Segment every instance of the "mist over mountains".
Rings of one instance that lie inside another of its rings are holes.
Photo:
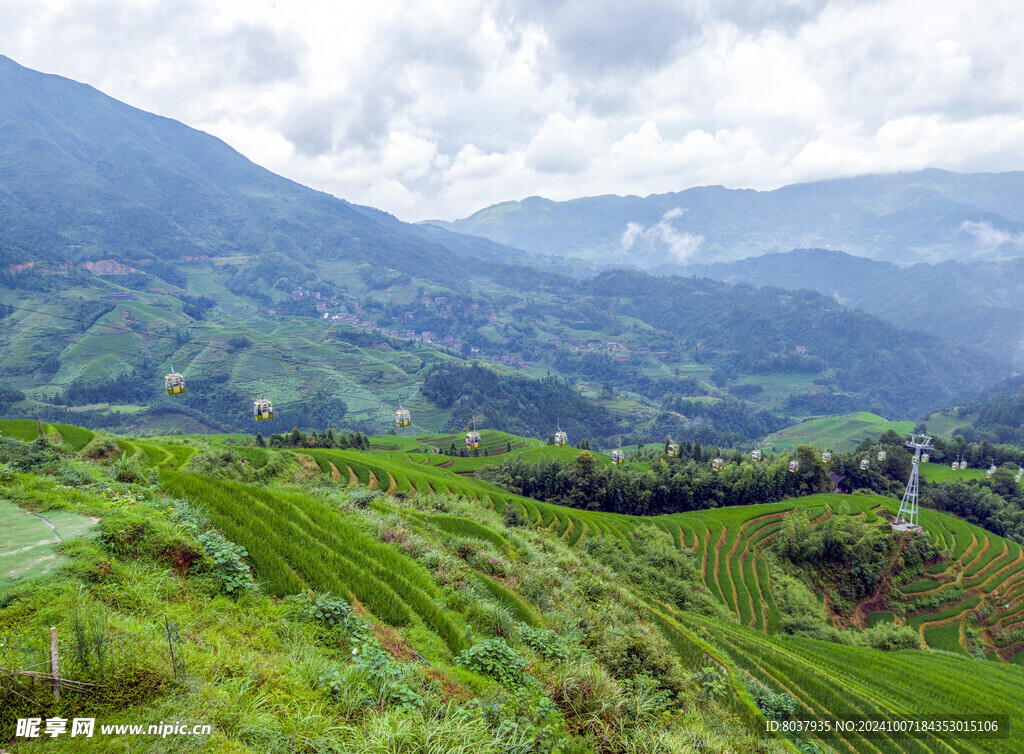
[[[494,205],[455,222],[435,224],[463,233],[471,233],[536,253],[580,258],[599,266],[628,264],[650,269],[661,265],[729,261],[797,248],[826,248],[903,265],[920,261],[1012,259],[1024,255],[1024,172],[957,174],[935,168],[916,172],[874,175],[790,185],[769,192],[708,186],[651,196],[597,196],[557,202],[537,197]]]

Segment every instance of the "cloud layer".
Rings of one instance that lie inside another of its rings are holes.
[[[308,185],[412,219],[462,217],[488,204],[537,194],[556,199],[611,193],[644,195],[706,184],[761,188],[837,176],[937,167],[966,171],[1024,169],[1024,57],[1018,53],[1024,6],[1003,2],[884,0],[873,2],[798,0],[721,1],[513,0],[344,4],[315,0],[204,3],[112,0],[0,0],[0,52],[25,65],[88,83],[115,97],[215,134],[261,165]]]

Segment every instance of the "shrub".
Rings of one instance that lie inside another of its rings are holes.
[[[297,611],[303,618],[343,632],[350,640],[357,644],[362,644],[368,641],[370,637],[369,627],[355,613],[353,608],[348,602],[329,593],[323,593],[312,596],[301,594],[288,597],[287,601],[298,605]]]
[[[243,559],[249,556],[245,548],[228,540],[215,530],[211,529],[199,535],[198,539],[214,563],[215,571],[220,579],[221,589],[224,593],[235,596],[255,588],[255,581],[250,568]]]
[[[744,682],[755,703],[768,720],[781,721],[787,719],[795,712],[797,705],[796,700],[785,692],[776,693],[759,681],[750,677],[745,677]]]
[[[729,683],[725,673],[719,666],[705,666],[690,676],[699,689],[698,695],[701,699],[710,700],[723,698],[729,691]]]
[[[348,502],[354,506],[363,509],[367,508],[372,501],[382,494],[378,491],[370,490],[367,488],[358,488],[348,494]]]
[[[899,626],[886,621],[877,624],[863,633],[862,637],[865,644],[874,648],[885,651],[894,651],[904,649],[920,649],[920,636],[913,628],[906,626]]]
[[[520,527],[525,526],[529,523],[518,505],[514,503],[510,503],[506,505],[503,517],[505,526],[510,527]]]
[[[99,540],[104,549],[123,559],[149,557],[169,561],[181,573],[187,573],[195,560],[200,557],[203,549],[201,544],[192,536],[178,531],[170,522],[156,516],[143,505],[117,510],[104,517],[99,524],[100,533]]]
[[[548,661],[563,661],[569,656],[568,640],[563,636],[550,629],[537,629],[526,626],[521,626],[519,632],[521,642]]]
[[[461,652],[457,658],[458,663],[475,671],[496,679],[507,685],[520,685],[526,677],[523,671],[526,665],[526,661],[500,637],[480,642]]]
[[[111,473],[116,481],[128,483],[136,483],[143,482],[148,480],[148,475],[146,470],[140,463],[136,456],[128,456],[126,452],[122,452],[118,459],[111,465]]]

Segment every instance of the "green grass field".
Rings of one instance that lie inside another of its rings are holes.
[[[823,417],[808,420],[779,431],[768,436],[763,447],[779,452],[791,450],[802,444],[844,452],[852,451],[865,437],[876,438],[884,431],[891,429],[902,435],[913,431],[914,423],[909,421],[890,422],[878,415],[867,412]]]
[[[941,437],[947,439],[952,439],[955,430],[965,426],[972,426],[975,418],[969,415],[961,417],[951,416],[942,412],[936,412],[927,417],[924,423],[928,434]]]
[[[985,478],[986,469],[980,468],[966,469],[954,471],[949,465],[933,463],[920,464],[920,477],[926,481],[939,483],[942,482],[952,482],[958,479],[970,480],[971,479],[980,480]]]

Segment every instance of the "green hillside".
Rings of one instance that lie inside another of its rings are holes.
[[[795,712],[823,718],[907,714],[1012,714],[1024,704],[1024,678],[1018,665],[1024,644],[1024,552],[1019,545],[942,513],[921,511],[925,535],[943,556],[914,577],[893,571],[893,588],[854,605],[846,616],[822,613],[815,621],[834,622],[845,644],[782,634],[794,616],[779,607],[789,598],[770,548],[795,515],[817,532],[842,519],[883,528],[899,501],[875,496],[819,495],[776,503],[643,517],[571,509],[523,498],[458,472],[455,463],[431,463],[440,453],[422,451],[448,436],[372,437],[371,450],[267,449],[241,444],[245,436],[188,436],[172,439],[117,438],[67,429],[63,455],[4,439],[0,492],[18,506],[39,512],[54,510],[98,516],[100,539],[60,548],[69,565],[46,587],[58,602],[85,586],[86,601],[118,623],[129,618],[120,592],[142,589],[131,620],[169,611],[183,629],[183,650],[201,691],[173,702],[197,715],[204,695],[225,687],[202,645],[213,640],[192,601],[176,604],[171,596],[211,588],[213,575],[198,565],[173,577],[175,586],[155,587],[170,574],[166,562],[206,526],[244,548],[243,561],[254,574],[260,594],[234,601],[222,595],[210,605],[233,625],[257,607],[284,631],[289,595],[311,591],[343,596],[363,619],[380,625],[373,633],[410,693],[432,705],[428,679],[438,680],[446,698],[484,695],[491,682],[463,666],[463,651],[498,636],[535,663],[531,672],[560,711],[557,730],[574,730],[582,746],[610,730],[559,695],[555,666],[529,633],[552,628],[583,639],[584,662],[609,663],[604,672],[627,673],[616,655],[601,654],[617,630],[647,644],[640,656],[675,658],[681,686],[665,665],[644,665],[677,700],[705,693],[704,712],[672,721],[665,742],[707,725],[709,698],[740,726],[719,729],[712,745],[747,751],[749,737],[765,725],[755,680],[796,700]],[[311,724],[319,736],[341,721],[350,735],[365,741],[372,724],[395,726],[400,687],[387,685],[381,713],[356,713],[362,704],[319,686],[285,692],[294,644],[261,647],[239,632],[238,672],[247,678],[268,651],[277,655],[269,681],[285,697],[321,700]],[[853,732],[820,741],[839,750],[1014,751],[1024,743],[1013,726],[1007,740],[866,739]],[[885,615],[914,631],[926,648],[886,653],[856,644]],[[264,749],[281,724],[279,702],[269,701],[263,731],[246,734],[220,710],[212,714],[222,740]],[[300,623],[293,627],[345,689],[350,670]],[[0,629],[21,636],[40,622],[0,610]],[[4,437],[34,437],[35,423],[5,423]],[[21,578],[5,587],[16,604],[33,598]],[[589,603],[606,617],[596,623],[571,623]],[[630,729],[647,751],[661,751],[642,725]],[[567,453],[572,450],[533,445],[512,453]],[[710,696],[701,688],[720,673],[725,686]],[[236,704],[256,704],[255,692],[236,689]],[[138,702],[151,711],[163,698],[158,691]],[[73,475],[78,481],[73,496],[60,493]],[[46,427],[53,448],[63,446],[54,427]],[[519,439],[504,435],[491,438],[493,448]],[[496,729],[479,740],[502,747]],[[347,651],[355,639],[342,631],[340,647]],[[456,721],[441,711],[438,721],[457,729]],[[658,550],[661,566],[642,566]],[[583,589],[584,603],[563,601]],[[413,650],[432,664],[417,666]],[[136,552],[130,566],[117,558]]]
[[[914,423],[909,421],[890,422],[880,416],[867,412],[858,412],[844,415],[821,417],[805,421],[769,435],[764,442],[766,449],[781,452],[795,449],[798,445],[805,444],[841,452],[849,452],[859,445],[864,438],[876,438],[889,429],[903,436],[914,430]]]

